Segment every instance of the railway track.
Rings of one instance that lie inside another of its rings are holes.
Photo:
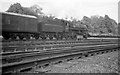
[[[60,47],[61,47],[74,44],[78,44],[89,43],[93,42],[91,43],[100,42],[98,43],[107,42],[117,42],[117,39],[110,39],[112,40],[108,39],[101,39],[103,40],[99,39],[90,39],[86,40],[74,40],[60,41],[44,41],[46,42],[42,41],[26,41],[28,42],[24,41],[26,42],[21,41],[16,43],[12,42],[11,44],[11,42],[5,43],[7,42],[3,42],[1,46],[2,46],[1,49],[2,47],[2,52],[6,53],[4,52],[9,53],[10,51],[10,53],[22,51],[22,52],[31,50],[32,48],[32,50],[36,48],[34,47],[39,48],[37,47],[38,45],[40,50],[40,48],[43,49],[48,49],[52,47],[57,47],[55,48]]]
[[[39,48],[37,49],[35,48],[40,47],[38,46],[34,46],[35,49],[32,50],[30,51],[20,52],[6,53],[2,53],[0,54],[2,57],[2,59],[9,57],[13,57],[17,55],[19,56],[17,57],[23,56],[25,54],[30,54],[37,53],[41,53],[51,51],[64,49],[68,49],[76,47],[78,47],[91,46],[98,45],[103,44],[101,45],[108,44],[116,44],[114,42],[112,43],[108,42],[105,42],[101,43],[84,43],[80,44],[82,43],[76,44],[72,45],[74,44],[68,45],[64,45],[64,44],[60,46],[54,47],[55,46],[50,46],[49,48],[44,50],[40,48],[39,50]]]
[[[74,40],[71,39],[67,40],[33,40],[19,41],[3,41],[3,44],[7,45],[11,45],[9,44],[13,45],[17,45],[18,43],[18,45],[24,43],[25,44],[34,43],[45,44],[54,43],[67,42],[79,41],[83,40],[90,41],[96,41],[97,39],[97,41],[102,39],[103,41],[108,40],[110,41],[110,39],[118,39],[116,38],[96,38],[98,39],[92,38],[88,38],[88,39]]]
[[[67,48],[70,47],[78,46],[82,46],[87,45],[85,46],[90,45],[94,45],[98,44],[96,45],[102,44],[106,44],[113,43],[113,44],[116,42],[105,42],[99,43],[100,42],[96,43],[82,43],[68,44],[63,44],[57,45],[59,44],[53,45],[39,45],[25,46],[21,46],[20,49],[24,49],[24,51],[21,50],[21,53],[20,51],[16,52],[18,51],[14,52],[10,53],[12,52],[5,52],[1,54],[4,55],[10,55],[24,53],[36,52],[40,51],[38,52],[42,51],[40,52],[47,51],[53,49]],[[29,51],[29,49],[30,49],[30,50]]]
[[[6,56],[10,58],[7,58],[7,61],[11,61],[12,59],[12,62],[6,63],[1,66],[3,70],[2,71],[3,73],[16,72],[21,72],[25,70],[31,69],[37,65],[45,66],[46,65],[51,63],[53,62],[49,60],[54,60],[55,58],[55,60],[59,58],[70,57],[68,56],[82,55],[86,55],[87,53],[91,53],[101,51],[105,50],[103,51],[108,51],[110,49],[115,49],[119,48],[117,46],[119,45],[115,44],[106,44],[102,45],[98,45],[84,46],[76,46],[71,48],[67,48],[62,50],[63,49],[59,49],[55,50],[57,49],[51,51],[41,52],[43,53],[39,52],[32,53],[34,52],[26,54],[21,54],[20,56],[20,54],[13,56]],[[20,61],[15,61],[16,59]],[[44,64],[42,63],[43,61],[44,63]],[[26,56],[23,56],[24,55]]]
[[[106,50],[113,49],[117,49],[117,40],[119,39],[89,39],[85,40],[74,40],[58,41],[27,41],[23,42],[23,41],[18,43],[17,41],[15,44],[11,42],[9,43],[3,42],[2,45],[2,49],[5,50],[12,50],[12,52],[6,52],[8,51],[2,52],[0,54],[2,62],[2,66],[1,66],[3,74],[4,73],[15,72],[19,72],[23,71],[27,69],[31,69],[37,65],[45,66],[46,65],[45,63],[46,63],[49,64],[55,62],[53,61],[49,61],[54,59],[59,61],[58,58],[62,58],[68,57],[69,60],[69,56],[83,55],[87,55],[85,54],[89,53]],[[43,62],[45,62],[42,65],[41,63]]]

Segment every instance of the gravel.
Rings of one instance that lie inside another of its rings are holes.
[[[78,59],[74,60],[73,60],[66,62],[61,63],[52,65],[45,68],[39,68],[35,69],[35,72],[39,72],[42,71],[48,73],[118,73],[118,66],[120,66],[120,64],[118,64],[118,51],[114,52],[110,52],[105,54],[102,54],[94,56],[83,58]]]

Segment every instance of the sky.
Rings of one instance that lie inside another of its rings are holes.
[[[10,6],[10,5],[15,3],[19,3],[24,7],[29,7],[36,4],[40,6],[43,10],[42,11],[46,14],[51,14],[59,18],[63,18],[68,17],[68,18],[73,17],[81,20],[84,17],[82,16],[87,16],[89,17],[95,15],[97,15],[102,16],[107,15],[111,18],[117,21],[115,22],[118,22],[118,3],[120,0],[0,0],[0,11],[2,11],[2,12],[7,10]]]

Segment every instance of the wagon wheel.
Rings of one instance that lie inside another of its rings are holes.
[[[20,35],[19,38],[21,40],[23,40],[24,36]]]
[[[27,35],[26,40],[29,40],[30,38],[30,36],[28,36]]]
[[[16,35],[12,35],[11,38],[12,40],[16,40],[17,36]]]
[[[10,36],[12,40],[16,40],[17,36],[16,34],[11,34]]]
[[[11,36],[7,33],[3,33],[2,35],[5,40],[8,40],[10,37]]]
[[[62,37],[59,35],[57,35],[56,38],[57,40],[61,40]]]
[[[58,40],[58,39],[57,35],[54,35],[54,38]]]
[[[54,36],[53,35],[49,35],[49,39],[52,40]]]
[[[73,39],[77,39],[77,38],[76,34],[73,38]]]
[[[46,37],[42,37],[43,40],[46,40]]]
[[[68,36],[65,36],[66,41],[68,38]]]
[[[67,36],[66,39],[69,40],[70,38],[70,36]]]
[[[35,38],[36,40],[40,38],[39,37],[38,35],[35,35]]]
[[[64,37],[60,36],[60,40],[63,40],[63,38]]]
[[[52,36],[48,38],[51,40],[54,38]]]
[[[58,36],[54,38],[58,39],[56,40],[59,40],[59,37]]]
[[[30,39],[30,35],[26,35],[25,37],[27,41],[28,40]]]

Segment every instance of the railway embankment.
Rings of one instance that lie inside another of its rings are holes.
[[[103,54],[95,55],[96,56],[87,57],[83,58],[85,57],[76,60],[72,60],[70,61],[57,64],[52,65],[42,69],[35,69],[35,72],[40,72],[42,71],[46,73],[118,73],[119,71],[120,63],[119,65],[120,61],[118,61],[119,53],[118,51],[114,51],[116,52],[111,52]]]

